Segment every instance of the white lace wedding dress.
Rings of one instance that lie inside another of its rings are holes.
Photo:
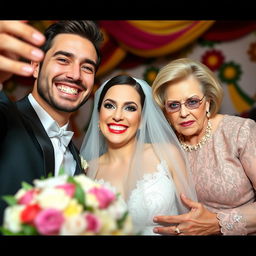
[[[134,227],[136,228],[136,232],[140,232],[140,234],[145,235],[156,235],[153,231],[154,226],[158,226],[153,221],[153,217],[159,215],[177,215],[178,213],[177,207],[175,201],[176,201],[175,190],[175,186],[172,179],[169,178],[168,170],[166,164],[163,162],[156,167],[157,171],[152,174],[145,174],[142,180],[138,180],[136,188],[132,191],[127,203],[128,209],[133,221]],[[111,189],[116,192],[116,190],[110,183],[101,179],[96,181],[100,182],[98,183],[104,184]]]

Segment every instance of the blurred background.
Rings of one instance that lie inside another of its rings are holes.
[[[159,69],[173,59],[184,57],[188,57],[202,62],[215,72],[220,81],[223,86],[225,94],[221,109],[221,113],[232,114],[247,117],[250,111],[256,107],[256,20],[234,21],[206,20],[95,20],[104,34],[104,41],[101,46],[102,62],[97,74],[95,82],[95,90],[107,79],[118,74],[128,74],[145,80],[151,85]],[[75,133],[74,138],[75,143],[79,148],[89,121],[92,107],[94,92],[88,101],[78,112],[74,114],[71,120],[71,126]],[[15,76],[4,83],[4,89],[8,95],[13,100],[17,100],[23,97],[32,90],[33,82],[33,78],[26,78]],[[32,20],[27,22],[43,32],[54,20]]]

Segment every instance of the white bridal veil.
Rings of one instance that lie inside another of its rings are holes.
[[[158,163],[165,162],[169,167],[169,177],[173,180],[176,187],[176,202],[178,206],[179,214],[190,211],[181,202],[179,194],[182,192],[189,198],[197,202],[197,198],[194,186],[192,180],[189,167],[184,153],[179,143],[175,134],[170,126],[161,110],[153,100],[152,96],[151,87],[143,80],[134,78],[141,86],[145,95],[145,100],[143,108],[140,127],[136,134],[137,142],[134,151],[133,159],[130,164],[130,170],[125,182],[125,199],[128,200],[131,192],[137,186],[137,182],[144,178],[148,174],[154,175],[157,169],[153,159],[158,159]],[[93,113],[87,132],[81,147],[80,153],[89,163],[89,168],[87,175],[93,179],[95,178],[98,168],[98,158],[107,151],[107,145],[105,140],[98,128],[99,113],[97,108],[101,92],[107,82],[107,80],[95,93]],[[145,154],[145,144],[150,145],[151,149],[153,149],[150,154]]]

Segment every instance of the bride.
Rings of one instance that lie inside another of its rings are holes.
[[[154,226],[153,217],[157,215],[172,215],[181,214],[189,211],[181,202],[179,194],[183,193],[193,200],[197,200],[195,190],[193,186],[185,156],[172,129],[167,122],[162,112],[155,104],[152,99],[151,88],[145,81],[125,75],[119,75],[105,82],[97,91],[95,95],[92,117],[80,151],[83,158],[89,162],[89,168],[85,171],[89,177],[105,184],[122,195],[133,221],[136,231],[144,235],[156,235],[153,231]]]

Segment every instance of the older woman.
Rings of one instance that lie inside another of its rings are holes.
[[[214,73],[201,63],[185,58],[170,62],[160,70],[152,86],[154,99],[161,108],[170,124],[175,130],[181,144],[187,155],[195,184],[199,202],[194,202],[181,194],[181,198],[186,206],[192,208],[189,213],[177,216],[156,216],[153,221],[163,224],[173,224],[165,227],[156,227],[153,232],[165,234],[204,235],[222,234],[227,235],[243,235],[256,233],[256,205],[255,201],[256,173],[256,124],[253,120],[235,116],[218,114],[223,96],[223,90]]]

